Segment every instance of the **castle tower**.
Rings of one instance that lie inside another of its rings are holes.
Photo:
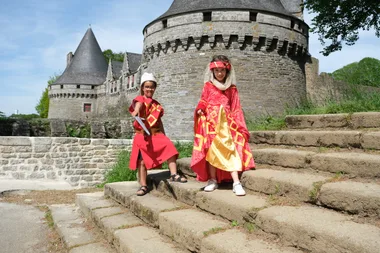
[[[66,69],[56,82],[49,87],[49,95],[50,101],[48,118],[73,119],[86,119],[91,118],[96,115],[97,87],[103,84],[106,79],[108,66],[104,56],[91,28],[89,28],[86,32],[74,54],[68,58]]]
[[[212,56],[218,54],[223,54],[229,57],[234,65],[237,77],[237,85],[245,114],[248,119],[258,115],[269,114],[273,115],[282,113],[286,107],[294,105],[306,97],[305,63],[308,52],[308,26],[302,19],[301,0],[284,0],[248,1],[240,0],[232,1],[222,0],[218,1],[202,0],[174,0],[168,11],[144,27],[143,63],[147,66],[146,71],[153,72],[157,76],[159,85],[155,95],[165,108],[164,124],[168,135],[174,139],[191,138],[193,133],[193,113],[203,86],[203,73]]]

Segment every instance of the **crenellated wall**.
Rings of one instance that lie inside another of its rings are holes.
[[[133,141],[129,139],[86,139],[59,137],[0,137],[0,177],[14,179],[65,180],[73,186],[81,188],[90,186],[94,186],[102,182],[105,173],[117,160],[119,152],[123,150],[130,150]]]
[[[229,57],[236,70],[237,85],[245,115],[249,118],[268,113],[273,115],[282,113],[286,107],[294,105],[306,97],[305,63],[307,58],[308,44],[308,26],[301,20],[294,17],[263,12],[235,11],[212,11],[211,16],[212,21],[203,21],[203,12],[179,15],[170,17],[164,20],[159,20],[147,26],[144,32],[144,43],[143,60],[147,65],[147,71],[155,73],[160,84],[155,94],[157,100],[163,104],[165,111],[163,120],[169,136],[175,139],[192,139],[193,111],[199,99],[203,84],[203,77],[206,67],[213,55],[223,54]]]

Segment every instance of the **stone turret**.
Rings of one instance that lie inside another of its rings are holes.
[[[259,1],[235,0],[237,1],[174,0],[168,11],[147,25],[144,30],[143,64],[147,65],[147,71],[155,73],[160,84],[156,92],[157,99],[162,103],[165,109],[164,123],[169,136],[175,139],[191,138],[193,122],[192,116],[203,86],[203,73],[212,56],[216,54],[224,54],[231,59],[237,73],[237,84],[243,108],[248,119],[252,117],[268,113],[273,115],[282,113],[286,107],[294,105],[306,97],[305,64],[308,52],[308,26],[296,14],[298,1],[273,0]]]
[[[89,28],[86,32],[74,54],[74,56],[70,56],[70,62],[67,58],[68,64],[65,70],[55,83],[50,86],[49,95],[50,100],[49,111],[49,118],[71,119],[84,119],[91,118],[96,112],[96,101],[97,95],[96,91],[98,86],[103,84],[106,79],[107,73],[107,63],[91,28]]]
[[[127,51],[124,55],[123,65],[122,68],[122,72],[126,74],[126,75],[130,74],[130,70],[128,56]]]

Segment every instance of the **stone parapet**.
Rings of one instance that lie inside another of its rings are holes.
[[[104,175],[117,160],[119,152],[123,150],[131,150],[132,140],[126,139],[86,139],[63,137],[0,137],[0,177],[14,179],[63,180],[69,182],[72,186],[81,188],[84,187],[95,186],[103,181]]]

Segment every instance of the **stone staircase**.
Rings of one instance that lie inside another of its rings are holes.
[[[302,116],[287,116],[288,131],[261,131],[251,132],[251,145],[258,169],[245,172],[241,179],[247,192],[245,197],[237,197],[233,194],[231,185],[223,185],[217,190],[211,193],[201,191],[205,184],[194,181],[194,175],[189,167],[190,158],[178,159],[178,167],[191,180],[185,184],[171,182],[166,179],[170,176],[167,171],[152,171],[149,175],[149,180],[152,191],[143,197],[136,196],[137,182],[124,182],[107,184],[103,193],[77,194],[77,205],[85,216],[92,220],[100,229],[115,252],[207,252],[235,253],[248,252],[273,253],[288,252],[369,253],[380,252],[380,113],[358,113],[350,115],[346,114]]]

